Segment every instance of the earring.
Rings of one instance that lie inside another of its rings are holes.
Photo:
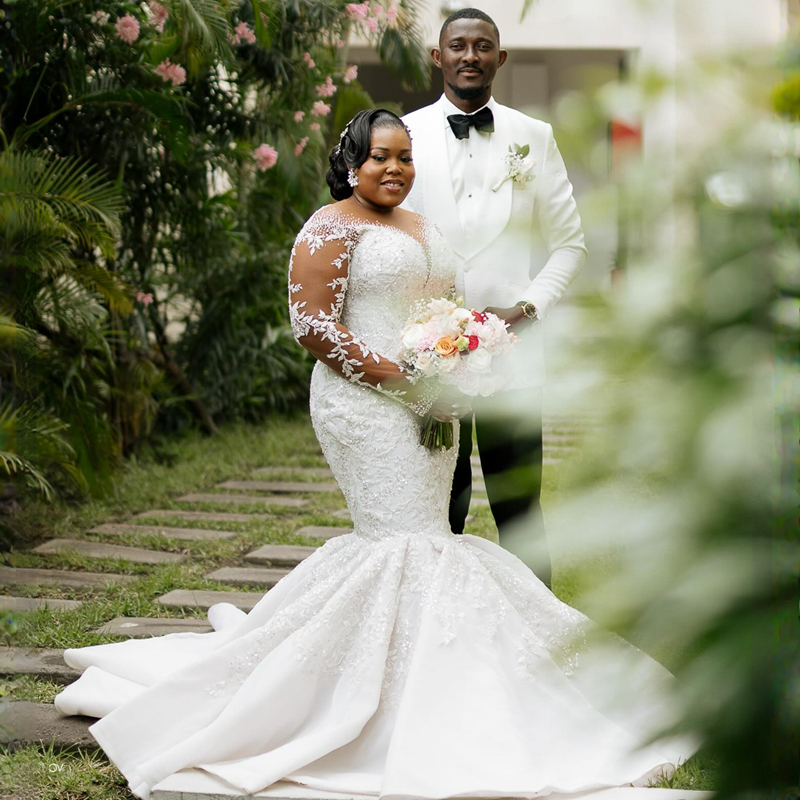
[[[350,186],[354,188],[358,185],[359,181],[358,176],[354,168],[349,168],[348,171],[347,181]]]

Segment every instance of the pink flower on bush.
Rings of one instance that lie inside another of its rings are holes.
[[[278,158],[278,152],[271,146],[264,143],[259,146],[253,153],[253,158],[255,159],[257,167],[260,171],[265,171],[275,166]]]
[[[391,3],[386,12],[387,20],[390,25],[395,22],[398,16],[398,10],[397,6],[393,3]]]
[[[331,76],[327,76],[325,84],[323,84],[316,86],[316,92],[319,97],[331,97],[337,91],[337,87],[334,84]]]
[[[131,45],[138,37],[140,28],[139,23],[132,15],[127,14],[116,21],[115,26],[118,38]]]
[[[254,44],[257,40],[253,31],[245,22],[241,22],[236,26],[234,35],[239,39],[245,41],[250,44]],[[239,41],[236,42],[238,45]]]
[[[186,79],[186,74],[185,70],[181,65],[175,64],[171,64],[168,58],[156,67],[155,72],[166,82],[171,81],[173,86],[182,85]]]
[[[294,113],[293,117],[294,121],[298,123],[302,121],[305,115],[305,111],[299,110]]]
[[[90,16],[90,21],[99,25],[103,26],[108,23],[109,19],[109,14],[104,11],[96,11]]]
[[[337,48],[341,48],[345,46],[345,41],[340,39],[336,41],[336,44]]]
[[[309,140],[309,136],[306,136],[300,139],[295,148],[295,155],[299,156],[304,150]]]
[[[150,21],[151,23],[159,33],[163,32],[164,26],[169,14],[168,10],[162,5],[154,0],[150,0],[149,7],[152,14]]]
[[[351,3],[346,5],[346,13],[351,19],[358,20],[365,20],[369,13],[369,5],[366,3],[357,4]]]
[[[369,31],[374,34],[378,32],[379,28],[379,23],[377,17],[369,17],[363,21]]]
[[[321,126],[319,122],[314,122],[309,126],[311,131],[312,131],[316,132],[321,130]]]
[[[357,79],[358,73],[358,67],[355,65],[349,65],[346,70],[343,77],[343,83],[348,84]]]
[[[316,65],[309,52],[305,52],[303,56],[304,61],[308,64],[309,69],[314,69]]]
[[[140,303],[146,307],[153,302],[153,297],[152,293],[146,293],[139,291],[136,296],[136,301]]]
[[[331,110],[331,106],[327,104],[320,100],[315,102],[312,107],[311,115],[321,117],[327,116]]]

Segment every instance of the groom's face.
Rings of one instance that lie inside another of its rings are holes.
[[[441,68],[446,86],[458,99],[467,100],[488,99],[490,88],[497,71],[507,58],[507,51],[500,49],[498,38],[493,26],[483,19],[456,19],[450,23],[441,36],[439,48],[435,48],[430,52],[437,67]]]

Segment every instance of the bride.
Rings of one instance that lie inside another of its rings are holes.
[[[280,780],[323,791],[387,798],[524,797],[646,783],[692,755],[698,747],[689,737],[652,738],[678,718],[677,681],[662,665],[560,601],[517,558],[485,539],[450,532],[447,507],[457,449],[430,451],[418,443],[422,414],[450,422],[468,410],[465,397],[442,395],[391,360],[413,303],[452,291],[455,260],[437,229],[423,218],[398,208],[415,180],[410,138],[401,120],[385,110],[359,112],[344,131],[327,176],[336,203],[314,213],[297,236],[289,267],[289,300],[294,337],[318,359],[312,374],[310,407],[313,426],[352,515],[355,532],[331,540],[293,570],[247,614],[223,603],[208,610],[213,633],[187,633],[65,650],[66,663],[84,671],[54,702],[61,713],[101,717],[89,730],[125,776],[134,795],[146,799],[155,785],[179,771],[194,768],[234,793],[255,794]]]

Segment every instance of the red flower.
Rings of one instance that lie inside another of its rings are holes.
[[[479,340],[477,335],[471,335],[468,337],[469,343],[468,347],[469,351],[476,350],[479,345]]]
[[[479,312],[475,310],[472,310],[473,317],[477,322],[481,323],[485,322],[488,318],[486,314]]]

